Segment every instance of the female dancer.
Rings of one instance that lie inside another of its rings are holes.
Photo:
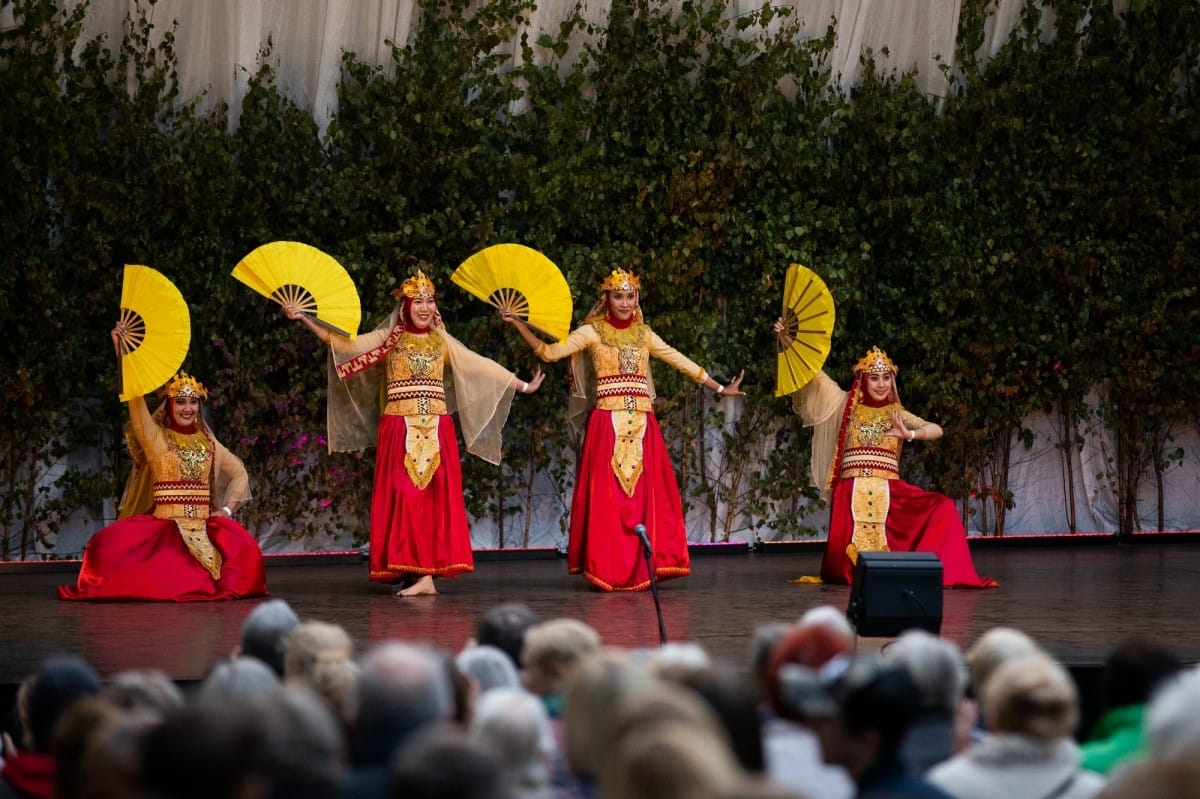
[[[568,555],[568,573],[579,574],[606,591],[639,591],[650,587],[650,577],[642,557],[643,545],[640,535],[645,534],[653,552],[653,567],[657,581],[691,573],[679,488],[653,410],[650,356],[657,357],[721,396],[739,396],[742,375],[723,387],[702,368],[666,344],[643,321],[639,305],[640,280],[630,271],[616,268],[600,285],[602,297],[581,327],[572,332],[564,343],[545,344],[518,317],[503,311],[501,316],[515,327],[541,360],[552,362],[572,355],[573,399],[580,411],[590,410],[572,500]],[[577,354],[588,354],[595,378],[588,373]]]
[[[919,488],[899,479],[899,462],[905,442],[937,440],[944,433],[938,425],[915,416],[900,405],[895,380],[898,368],[882,350],[874,346],[854,367],[854,381],[849,392],[841,390],[822,370],[793,396],[793,408],[814,431],[812,449],[812,474],[815,483],[827,486],[822,496],[832,495],[830,528],[821,568],[821,581],[849,584],[860,551],[920,551],[935,553],[942,562],[945,587],[996,587],[994,580],[979,577],[972,562],[963,525],[951,499]],[[782,321],[775,324],[775,333],[783,335]]]
[[[403,584],[396,596],[435,595],[434,576],[449,577],[473,571],[473,558],[463,493],[460,457],[452,414],[457,411],[468,451],[494,464],[500,462],[500,434],[514,394],[535,392],[545,376],[539,370],[530,381],[523,381],[498,364],[469,350],[446,331],[436,305],[434,284],[420,271],[391,293],[398,305],[385,324],[353,341],[324,329],[293,304],[283,308],[288,318],[299,319],[333,351],[335,379],[330,378],[328,423],[330,451],[357,450],[377,443],[370,527],[370,581]],[[370,368],[382,364],[386,400],[379,414],[379,369]],[[447,373],[453,373],[453,392],[447,390]]]
[[[143,600],[192,601],[265,596],[267,592],[262,554],[254,538],[232,518],[239,504],[249,499],[247,473],[241,461],[217,441],[200,413],[208,390],[196,379],[181,371],[165,388],[166,398],[152,417],[142,396],[129,400],[130,426],[127,440],[135,461],[120,508],[119,520],[96,533],[87,544],[76,586],[59,586],[58,598],[72,600]],[[122,322],[111,333],[116,346],[127,333]]]

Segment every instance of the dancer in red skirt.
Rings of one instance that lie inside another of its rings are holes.
[[[373,581],[400,585],[397,596],[437,594],[433,577],[452,577],[473,570],[472,544],[463,495],[461,462],[452,413],[457,412],[468,451],[494,464],[501,459],[501,432],[515,392],[535,392],[545,377],[540,371],[527,383],[494,362],[469,350],[446,331],[437,309],[434,284],[420,271],[391,293],[398,305],[384,325],[353,340],[324,329],[294,305],[284,306],[287,317],[300,320],[333,350],[336,379],[330,380],[328,426],[330,451],[358,450],[377,444],[370,527],[369,579]],[[445,379],[453,373],[453,394],[447,392]],[[380,414],[381,389],[385,400]]]
[[[562,343],[547,344],[539,340],[518,317],[501,312],[545,362],[572,356],[573,403],[579,414],[588,413],[572,502],[568,551],[568,570],[607,591],[639,591],[651,587],[643,555],[643,546],[634,528],[643,524],[653,552],[653,566],[657,581],[690,574],[687,537],[678,485],[653,409],[650,357],[658,358],[721,396],[740,395],[741,374],[727,386],[720,385],[705,370],[669,346],[644,323],[639,306],[640,281],[630,270],[616,269],[601,284],[602,298],[580,327]],[[586,352],[591,368],[578,357]]]
[[[995,580],[979,577],[971,559],[965,529],[951,498],[913,486],[899,478],[899,463],[905,442],[938,440],[943,434],[941,427],[912,414],[901,405],[896,388],[897,367],[884,352],[875,346],[854,366],[854,382],[847,393],[822,371],[793,395],[793,408],[813,430],[812,473],[815,482],[828,488],[822,496],[832,495],[830,530],[821,568],[822,582],[849,584],[860,551],[908,551],[933,552],[942,561],[944,586],[971,588],[996,587]],[[776,322],[775,331],[782,334],[782,323]]]
[[[143,396],[129,399],[130,424],[128,441],[135,463],[121,504],[118,521],[94,534],[87,544],[76,586],[59,586],[58,598],[72,600],[129,600],[196,601],[266,596],[267,592],[262,554],[255,539],[232,518],[239,504],[249,498],[248,479],[243,463],[216,440],[200,413],[207,388],[182,371],[165,388],[165,399],[152,417]],[[125,336],[123,322],[112,333],[115,344]]]

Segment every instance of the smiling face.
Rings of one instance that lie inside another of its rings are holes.
[[[180,395],[171,399],[171,413],[176,424],[182,428],[187,429],[195,427],[200,416],[201,402],[196,395]]]
[[[608,304],[609,312],[614,319],[621,321],[626,321],[632,317],[638,306],[638,292],[634,290],[614,290],[608,292]]]
[[[417,296],[409,299],[409,321],[415,329],[426,330],[433,322],[437,313],[437,307],[435,298],[431,296]]]
[[[893,398],[894,376],[891,372],[874,373],[865,374],[865,389],[869,398],[874,402],[883,402]]]

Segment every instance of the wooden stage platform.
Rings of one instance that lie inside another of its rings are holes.
[[[1200,546],[1193,537],[1157,536],[1120,545],[1107,536],[1099,540],[982,541],[972,547],[978,572],[998,580],[999,589],[946,591],[941,635],[965,647],[993,625],[1023,628],[1072,669],[1097,667],[1118,640],[1140,634],[1169,644],[1186,662],[1200,662],[1200,615],[1195,594],[1200,582]],[[623,647],[648,647],[658,644],[658,627],[652,593],[605,594],[566,574],[565,559],[550,556],[492,558],[481,552],[473,574],[439,583],[439,596],[396,599],[386,587],[368,583],[366,563],[356,556],[269,556],[268,583],[273,596],[286,599],[302,617],[341,623],[361,647],[388,638],[416,639],[456,649],[469,637],[475,618],[490,605],[509,600],[523,601],[544,617],[571,615],[594,625],[606,642]],[[258,600],[185,604],[59,602],[54,586],[73,581],[78,564],[0,564],[0,713],[17,683],[51,653],[81,653],[105,677],[124,669],[155,668],[183,682],[199,679],[213,662],[228,654],[237,644],[242,621]],[[790,579],[818,572],[820,546],[768,546],[759,551],[725,547],[695,548],[692,576],[662,583],[660,595],[667,636],[672,642],[699,641],[716,657],[745,663],[754,627],[761,622],[794,619],[810,607],[825,603],[845,609],[849,587],[796,584]]]

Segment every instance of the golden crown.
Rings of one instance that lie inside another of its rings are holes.
[[[181,396],[194,396],[200,399],[207,399],[208,393],[203,384],[185,372],[181,370],[166,387],[167,396],[173,398]]]
[[[408,298],[425,297],[431,298],[434,297],[435,289],[433,282],[426,276],[422,270],[418,269],[416,275],[405,280],[402,284],[400,289],[402,294]]]
[[[601,282],[600,287],[601,291],[621,291],[640,290],[640,280],[632,271],[619,268],[617,268]]]
[[[887,373],[898,374],[898,368],[885,352],[876,346],[868,350],[866,354],[854,367],[854,373]]]

